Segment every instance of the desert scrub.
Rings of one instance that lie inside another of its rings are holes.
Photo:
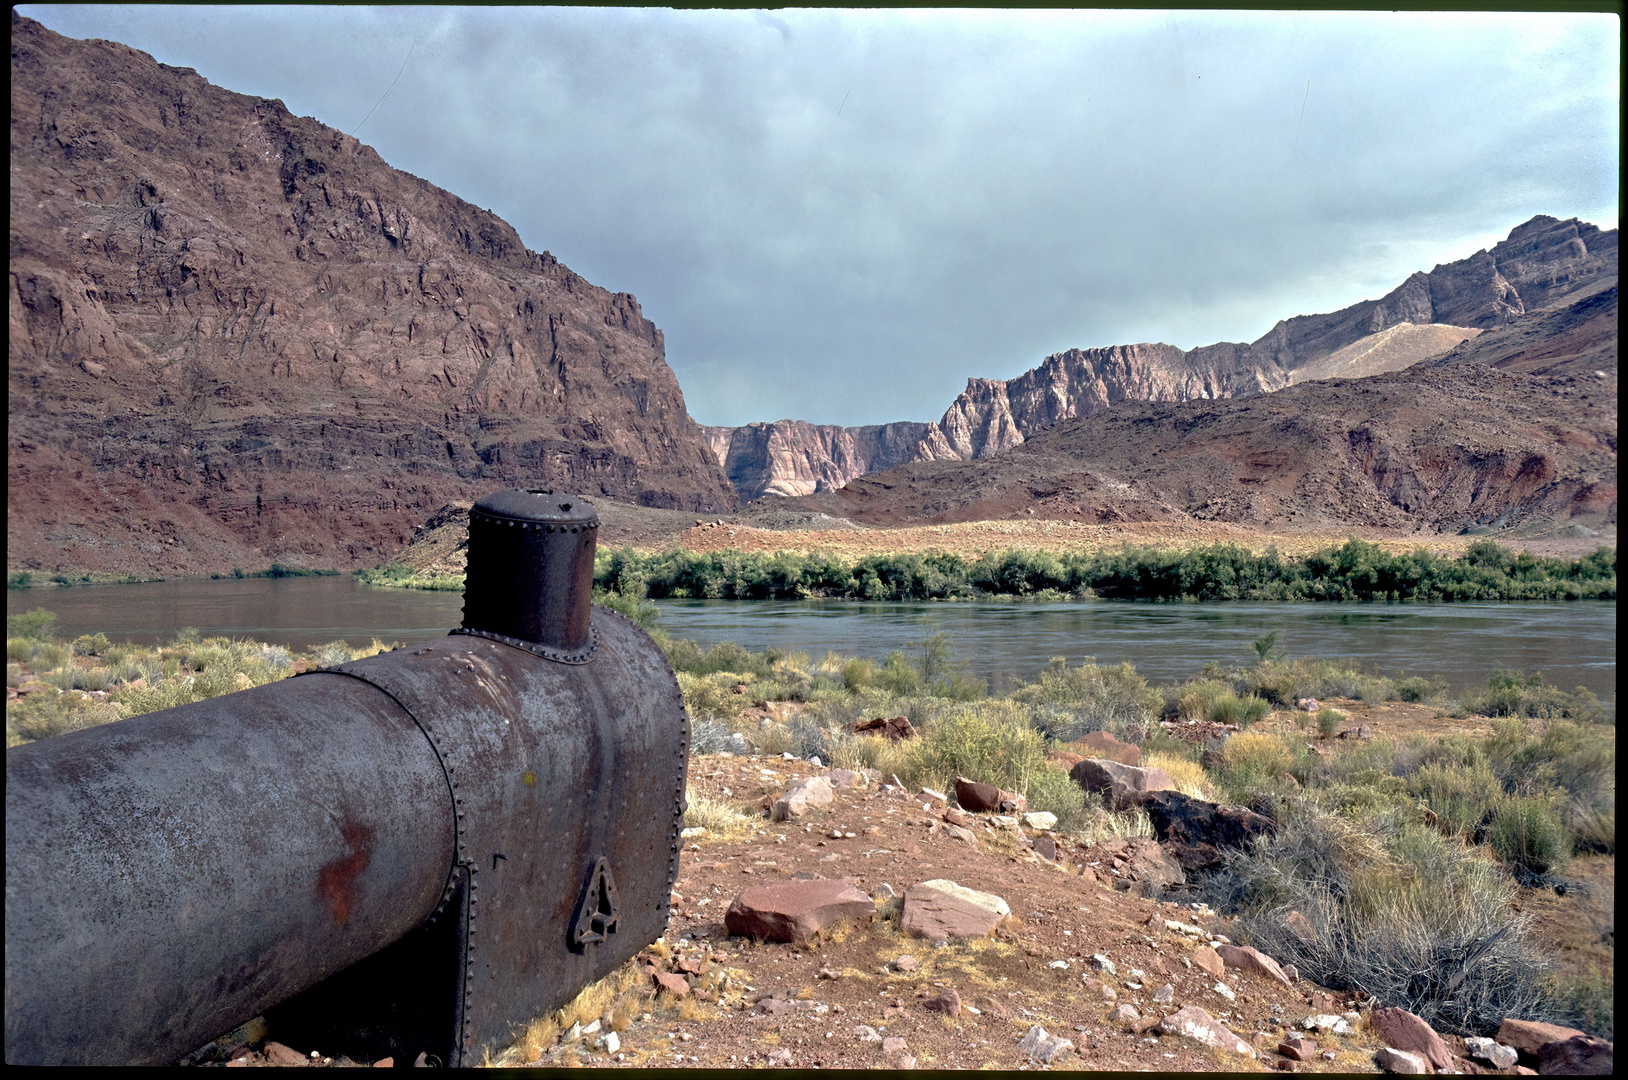
[[[833,734],[830,746],[831,766],[856,771],[873,768],[887,777],[899,768],[900,743],[878,736],[855,735]]]
[[[1212,802],[1218,801],[1218,795],[1213,784],[1201,765],[1185,754],[1156,750],[1149,751],[1144,748],[1138,764],[1142,767],[1162,769],[1169,775],[1177,790],[1182,794]]]
[[[1244,732],[1233,736],[1225,741],[1220,748],[1216,777],[1221,786],[1234,792],[1241,792],[1278,778],[1291,771],[1297,762],[1290,744],[1280,737],[1266,733]]]
[[[752,702],[744,691],[735,693],[736,686],[744,686],[751,680],[751,676],[727,671],[698,676],[685,671],[677,671],[676,676],[683,699],[692,719],[721,719],[729,727]]]
[[[8,748],[70,732],[97,726],[123,719],[129,712],[116,701],[94,701],[76,693],[63,693],[37,693],[15,702],[8,702],[6,710],[7,740]]]
[[[1490,677],[1485,690],[1465,692],[1460,702],[1462,713],[1501,717],[1580,720],[1590,722],[1607,721],[1607,715],[1597,696],[1581,686],[1569,692],[1547,684],[1540,673],[1526,674],[1519,672],[1497,671]]]
[[[1319,736],[1324,739],[1330,739],[1335,735],[1346,718],[1346,714],[1330,706],[1322,706],[1312,719]]]
[[[1615,785],[1615,726],[1549,719],[1532,730],[1526,722],[1510,719],[1493,721],[1493,732],[1481,744],[1491,770],[1498,778],[1503,790],[1513,796],[1544,799],[1553,807],[1571,835],[1574,847],[1583,850],[1614,851]]]
[[[726,838],[748,831],[755,827],[756,819],[744,813],[727,801],[715,799],[708,795],[696,792],[692,789],[686,792],[687,807],[683,819],[683,826],[687,828],[704,828],[712,839]]]
[[[1443,1032],[1487,1035],[1507,1016],[1551,1021],[1560,1018],[1544,984],[1550,964],[1530,940],[1531,919],[1510,909],[1514,885],[1485,859],[1453,840],[1386,813],[1351,821],[1302,804],[1274,835],[1260,840],[1251,853],[1229,852],[1222,870],[1205,883],[1214,904],[1235,915],[1236,936],[1330,989],[1376,996],[1382,1004],[1407,1009]]]
[[[8,638],[19,637],[43,642],[51,639],[57,618],[55,614],[43,608],[36,608],[26,613],[7,616],[7,630]]]
[[[1045,763],[1046,745],[1044,737],[1027,723],[1024,708],[1018,703],[996,700],[955,706],[927,725],[919,738],[907,742],[898,776],[909,786],[929,785],[942,790],[958,776],[995,785],[1010,791],[1024,793],[1031,776],[1049,768]]]
[[[1085,802],[1082,791],[1067,773],[1055,768],[1043,767],[1028,774],[1022,793],[1027,799],[1030,811],[1053,813],[1057,817],[1056,830],[1073,833],[1083,827],[1086,821]]]
[[[1268,715],[1271,710],[1270,704],[1264,699],[1253,696],[1239,698],[1235,694],[1227,693],[1218,696],[1211,701],[1208,719],[1215,722],[1234,725],[1242,729],[1247,727]]]
[[[1236,696],[1230,681],[1225,680],[1221,671],[1211,669],[1210,674],[1214,676],[1178,685],[1167,686],[1163,692],[1162,716],[1168,719],[1191,720],[1206,720],[1210,718],[1215,702],[1225,696]]]
[[[1602,973],[1598,965],[1590,963],[1584,970],[1566,973],[1565,977],[1551,977],[1548,988],[1551,999],[1566,1025],[1580,1029],[1598,1038],[1610,1041],[1614,1038],[1614,977],[1609,967]]]
[[[1495,806],[1487,834],[1488,843],[1497,854],[1511,864],[1520,876],[1546,874],[1563,868],[1571,853],[1571,840],[1550,798],[1518,796],[1504,796]]]
[[[1447,761],[1423,765],[1406,778],[1406,791],[1435,814],[1441,828],[1452,835],[1468,839],[1473,837],[1502,793],[1497,779],[1483,759],[1461,764]]]
[[[1415,676],[1413,677],[1398,677],[1393,680],[1393,686],[1396,699],[1407,703],[1418,703],[1440,699],[1446,691],[1446,685],[1440,680]]]
[[[1065,657],[1054,657],[1034,682],[1023,684],[1009,696],[1012,700],[1026,704],[1051,707],[1053,719],[1047,722],[1047,735],[1067,743],[1097,730],[1106,730],[1122,738],[1134,730],[1142,732],[1161,709],[1161,695],[1147,684],[1130,663],[1098,666],[1093,657],[1086,657],[1078,667],[1069,667]]]
[[[697,675],[708,675],[721,672],[729,672],[741,676],[751,676],[745,682],[768,678],[776,662],[782,657],[776,649],[753,653],[732,642],[722,642],[707,650],[689,639],[671,639],[665,650],[669,661],[676,671]]]

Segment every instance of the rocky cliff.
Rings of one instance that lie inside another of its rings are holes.
[[[1499,532],[1521,537],[1562,535],[1614,539],[1617,513],[1617,288],[1601,277],[1590,287],[1465,341],[1444,356],[1367,378],[1306,381],[1275,392],[1241,398],[1164,403],[1128,401],[1092,416],[1066,420],[1003,452],[972,460],[911,463],[857,479],[839,490],[798,499],[788,509],[823,512],[882,527],[1021,517],[1100,522],[1210,520],[1281,530],[1358,526],[1415,532]]]
[[[920,445],[937,431],[933,424],[906,422],[852,428],[785,420],[773,423],[754,423],[739,427],[706,426],[702,428],[714,453],[736,492],[749,499],[765,495],[796,496],[841,486],[855,477],[921,458]]]
[[[1006,451],[1062,420],[1091,416],[1125,401],[1173,402],[1248,397],[1314,379],[1367,375],[1398,369],[1444,352],[1485,329],[1510,324],[1527,313],[1576,295],[1617,274],[1617,230],[1603,231],[1588,223],[1537,215],[1491,249],[1410,277],[1388,295],[1331,313],[1284,319],[1254,343],[1219,343],[1186,351],[1161,343],[1069,350],[1047,357],[1039,366],[1011,380],[975,378],[912,448],[895,447],[886,466],[861,456],[821,457],[821,446],[843,444],[841,430],[808,441],[795,420],[738,429],[708,429],[713,446],[741,497],[810,493],[809,476],[835,487],[879,468],[910,461],[973,460]],[[914,425],[884,425],[904,435]],[[769,434],[734,435],[753,429],[769,429]],[[776,453],[777,448],[793,446],[796,453]]]
[[[19,567],[199,572],[280,561],[342,567],[379,561],[436,508],[508,485],[549,484],[648,506],[717,511],[735,499],[665,361],[662,336],[631,295],[598,289],[545,253],[530,252],[506,222],[384,162],[369,146],[272,101],[235,94],[120,44],[68,39],[12,16],[8,565]]]

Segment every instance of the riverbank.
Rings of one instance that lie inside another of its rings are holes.
[[[1616,549],[1601,547],[1578,559],[1536,557],[1481,538],[1453,556],[1438,555],[1422,545],[1396,551],[1352,536],[1339,545],[1288,554],[1271,547],[1258,551],[1230,542],[1190,548],[1122,545],[1116,548],[1045,550],[1007,548],[972,558],[949,553],[869,555],[856,559],[835,552],[749,551],[736,549],[641,551],[629,546],[597,552],[594,587],[632,598],[760,600],[842,599],[900,601],[1012,598],[1051,601],[1078,598],[1196,602],[1240,601],[1399,602],[1614,600],[1616,595]],[[401,562],[360,573],[362,582],[385,587],[448,590],[462,589],[461,548],[458,557],[417,565]]]
[[[1188,677],[1153,686],[1131,664],[1059,663],[997,699],[966,678],[946,635],[932,635],[878,662],[700,646],[660,635],[693,722],[687,842],[665,945],[588,991],[562,1015],[540,1018],[497,1062],[566,1064],[596,1055],[591,1043],[563,1037],[568,1026],[610,1014],[626,1061],[664,1065],[681,1047],[691,1065],[864,1064],[870,1048],[850,1036],[828,1044],[793,1015],[782,1040],[763,1041],[763,1000],[821,1002],[853,1024],[886,1026],[922,1064],[1016,1067],[1017,1039],[1033,1022],[1075,1037],[1080,1063],[1102,1067],[1206,1067],[1207,1057],[1173,1035],[1123,1034],[1140,1017],[1195,1004],[1236,1029],[1263,1063],[1306,1013],[1355,1011],[1354,1031],[1315,1036],[1336,1057],[1311,1069],[1363,1069],[1375,1046],[1370,1009],[1391,1004],[1425,1016],[1461,1051],[1459,1035],[1492,1033],[1507,1015],[1564,1023],[1612,1037],[1611,883],[1614,879],[1614,728],[1598,722],[1589,697],[1506,676],[1450,700],[1428,681],[1383,675],[1320,657],[1278,657],[1273,638],[1257,640],[1245,664],[1212,664]],[[39,615],[8,619],[8,741],[126,717],[288,677],[304,663],[334,664],[386,646],[332,646],[304,657],[258,643],[186,635],[153,649],[121,648],[94,634],[64,642]],[[730,940],[719,914],[745,882],[794,880],[797,874],[845,875],[869,891],[943,877],[1010,899],[1015,922],[990,940],[931,951],[904,933],[882,893],[875,922],[801,948]],[[1143,808],[1109,806],[1070,779],[1071,758],[1111,751],[1161,773],[1184,796],[1263,814],[1268,835],[1217,865],[1160,878],[1165,840]],[[835,804],[792,823],[766,821],[762,808],[799,777],[836,775],[836,767],[884,779],[892,789],[838,790]],[[1230,968],[1198,979],[1199,948],[1227,936],[1299,968],[1296,989]],[[1040,825],[947,808],[928,792],[952,792],[958,775],[1023,795]],[[920,1000],[952,988],[981,1011],[950,1024],[920,1023]],[[1442,961],[1484,944],[1489,960],[1452,991]],[[912,734],[895,742],[852,729],[874,716],[904,718]],[[684,999],[656,989],[650,968],[684,982]],[[1277,914],[1291,906],[1309,920],[1286,927]],[[1195,942],[1163,921],[1203,926]],[[1427,977],[1398,984],[1387,974],[1402,968]],[[1087,962],[1094,953],[1111,958],[1119,971]],[[910,955],[919,975],[893,962]]]

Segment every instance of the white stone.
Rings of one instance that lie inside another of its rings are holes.
[[[1491,1038],[1471,1036],[1463,1039],[1466,1051],[1470,1057],[1487,1062],[1497,1068],[1511,1068],[1517,1063],[1518,1053],[1515,1049],[1501,1044]]]
[[[1223,982],[1218,982],[1212,988],[1215,992],[1230,1002],[1236,1001],[1236,994],[1228,985]]]
[[[1377,1066],[1387,1072],[1399,1074],[1428,1074],[1433,1070],[1422,1055],[1385,1046],[1376,1052],[1372,1058]]]
[[[1023,824],[1033,829],[1044,831],[1049,831],[1055,828],[1058,818],[1050,812],[1039,811],[1026,813],[1022,815]]]
[[[1351,1025],[1342,1017],[1329,1014],[1319,1014],[1305,1018],[1301,1023],[1301,1028],[1310,1031],[1317,1031],[1330,1032],[1337,1035],[1349,1035],[1353,1033]]]
[[[921,883],[925,887],[950,895],[1003,917],[1010,915],[1010,908],[1006,901],[999,896],[967,888],[947,879],[934,879]]]
[[[1033,1025],[1019,1043],[1019,1051],[1032,1059],[1049,1064],[1061,1054],[1073,1049],[1073,1044],[1071,1040],[1049,1035],[1041,1026]]]

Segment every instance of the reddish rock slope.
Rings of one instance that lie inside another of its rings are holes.
[[[235,94],[120,44],[68,39],[12,16],[8,566],[186,572],[286,562],[345,567],[378,562],[438,507],[508,485],[545,483],[648,506],[702,510],[731,509],[735,499],[665,363],[662,336],[629,294],[604,291],[524,244],[506,222],[384,162],[366,145],[272,101]]]

